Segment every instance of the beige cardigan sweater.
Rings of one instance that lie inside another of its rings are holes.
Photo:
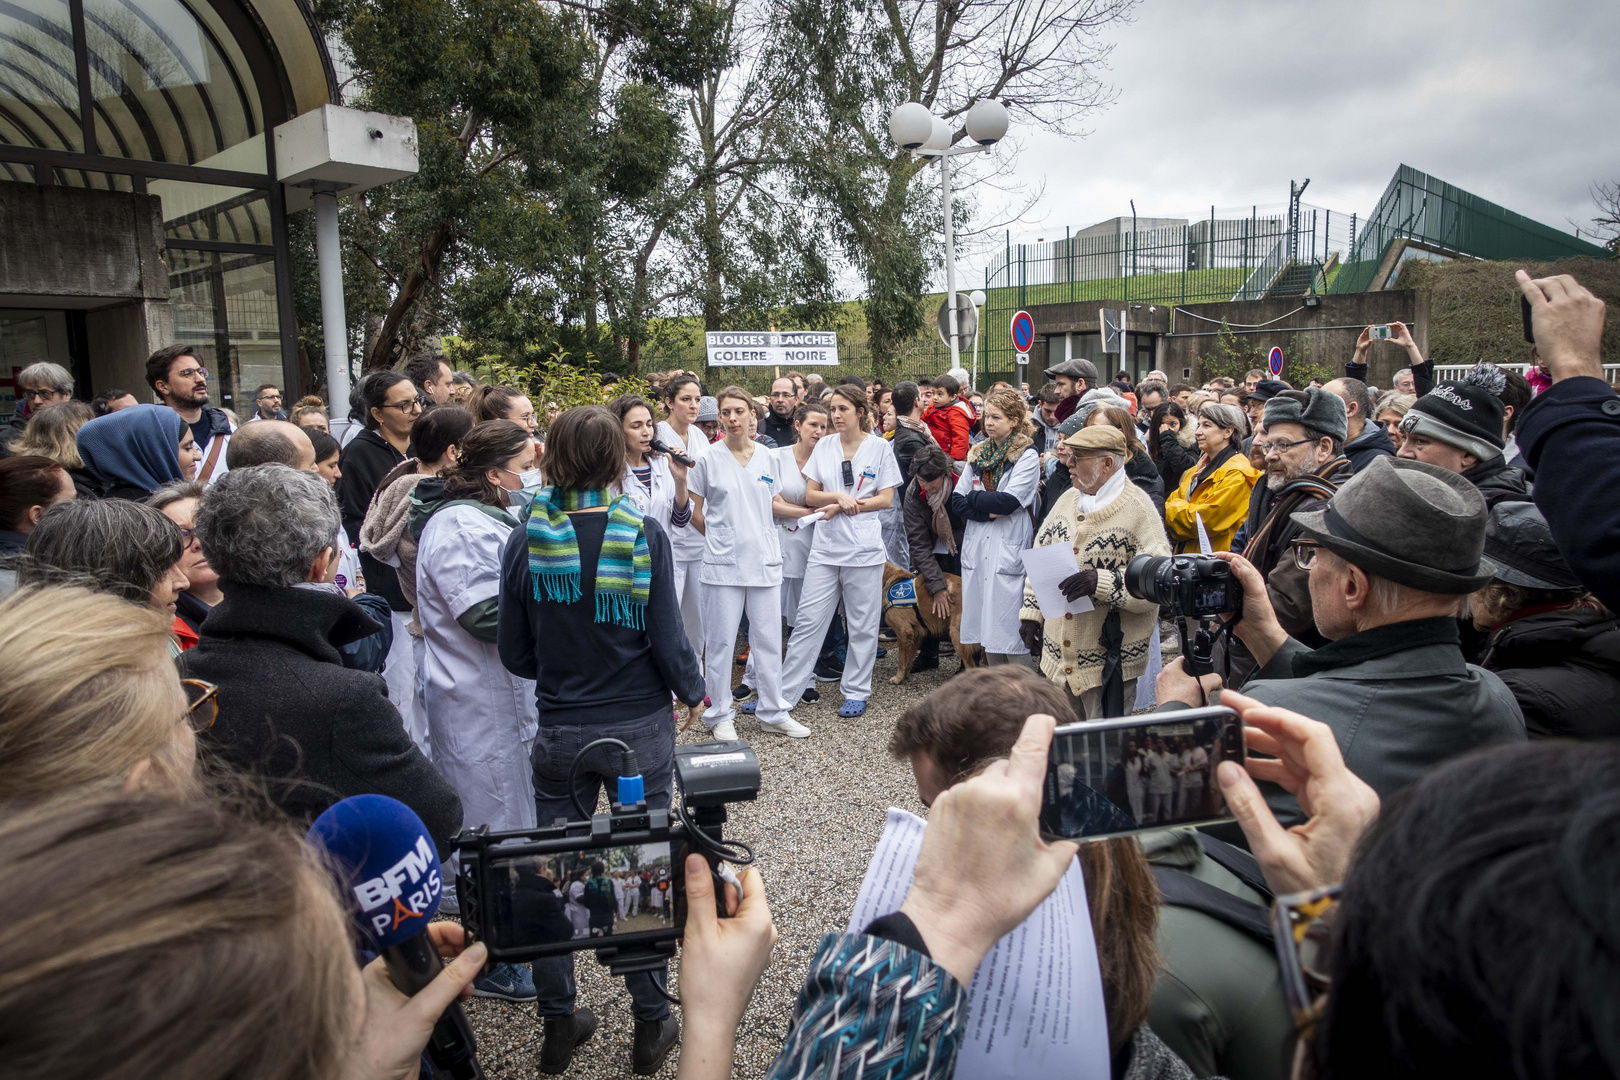
[[[1161,519],[1149,496],[1133,483],[1126,483],[1119,497],[1098,511],[1084,515],[1077,510],[1079,492],[1072,488],[1064,492],[1036,533],[1035,546],[1067,544],[1076,552],[1077,566],[1089,566],[1099,571],[1093,611],[1044,621],[1027,581],[1019,619],[1045,622],[1040,662],[1041,672],[1076,695],[1100,685],[1106,654],[1100,642],[1103,623],[1110,609],[1120,608],[1123,635],[1122,678],[1127,681],[1142,676],[1148,665],[1150,635],[1157,631],[1158,603],[1131,597],[1124,587],[1124,572],[1131,559],[1138,554],[1169,555],[1170,545]]]

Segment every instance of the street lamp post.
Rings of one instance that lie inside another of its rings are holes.
[[[953,146],[954,132],[946,121],[932,114],[926,106],[918,102],[908,102],[896,108],[889,117],[889,131],[897,144],[919,157],[938,158],[940,162],[944,228],[948,320],[952,368],[960,368],[960,349],[955,275],[950,158],[962,154],[987,151],[1006,134],[1010,122],[1006,108],[996,100],[987,98],[975,102],[965,116],[966,132],[976,145]],[[976,383],[977,334],[973,377]]]
[[[982,290],[974,290],[969,297],[975,308],[975,324],[977,329],[974,335],[974,352],[972,372],[973,389],[977,389],[977,373],[978,367],[979,345],[983,330],[983,315],[982,310],[987,300],[987,294]]]

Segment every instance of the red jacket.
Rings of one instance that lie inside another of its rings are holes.
[[[925,409],[922,418],[940,446],[952,458],[959,461],[965,460],[970,447],[969,432],[977,417],[972,405],[966,398],[959,397],[943,408],[931,405]]]

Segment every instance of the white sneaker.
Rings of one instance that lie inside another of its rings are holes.
[[[771,722],[761,721],[762,728],[768,732],[794,738],[808,738],[811,734],[811,729],[790,718],[779,722]]]
[[[713,740],[720,741],[736,741],[738,737],[733,721],[729,719],[717,724],[710,728],[710,733]]]

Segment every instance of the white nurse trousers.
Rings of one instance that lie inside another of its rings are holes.
[[[750,665],[758,694],[757,719],[767,723],[779,723],[789,718],[789,706],[781,694],[782,651],[779,586],[703,585],[703,623],[707,635],[706,652],[709,657],[731,657],[744,610],[749,617]],[[709,728],[733,719],[732,664],[716,662],[708,666],[705,679],[710,705],[702,717]]]
[[[878,628],[882,605],[883,564],[855,567],[822,564],[811,560],[804,577],[797,613],[780,684],[791,689],[804,687],[812,675],[826,632],[842,598],[849,641],[840,689],[847,700],[869,701],[878,639]]]

